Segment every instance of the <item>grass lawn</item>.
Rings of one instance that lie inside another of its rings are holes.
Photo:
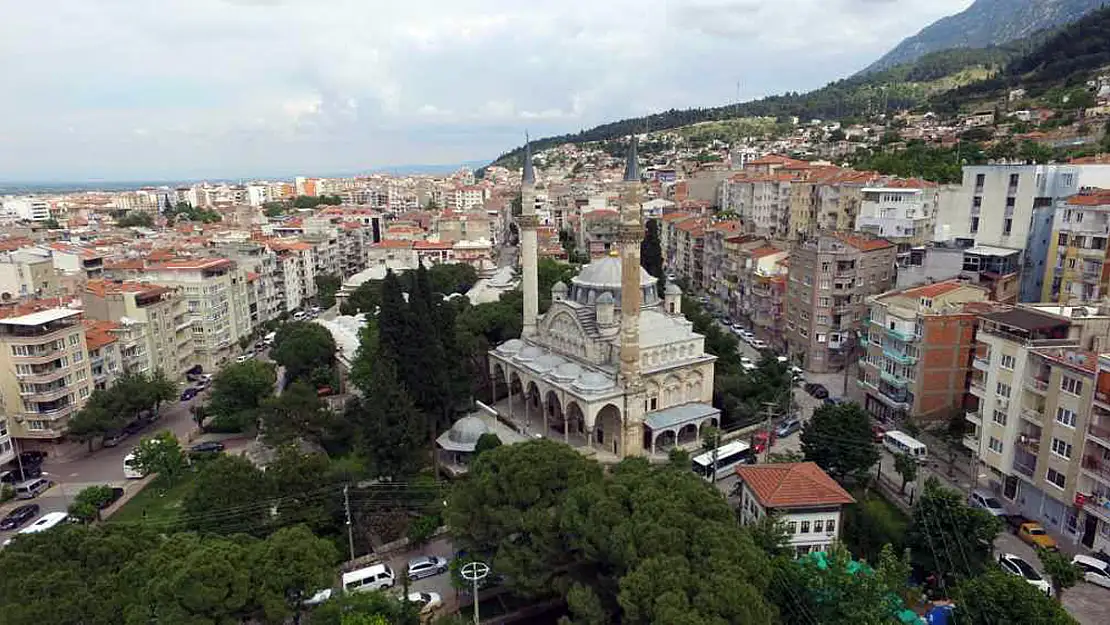
[[[177,484],[167,489],[159,477],[154,480],[105,521],[109,523],[138,523],[147,522],[167,529],[179,518],[181,502],[192,486],[194,476],[194,472],[185,472]]]

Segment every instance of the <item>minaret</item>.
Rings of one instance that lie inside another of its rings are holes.
[[[640,277],[641,273],[640,247],[644,234],[640,196],[641,184],[638,164],[637,139],[633,136],[630,142],[623,181],[620,211],[619,245],[622,268],[620,331],[620,375],[625,388],[625,403],[621,457],[643,454],[642,424],[644,409],[644,385],[641,377],[639,323],[642,301]]]
[[[522,335],[527,338],[535,336],[537,328],[538,306],[538,284],[537,233],[538,219],[535,213],[535,175],[533,167],[530,141],[526,138],[521,184],[522,213],[517,219],[520,230],[523,276],[523,322]]]

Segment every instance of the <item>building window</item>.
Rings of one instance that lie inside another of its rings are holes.
[[[830,298],[826,297],[819,297],[819,306],[825,308],[829,307],[830,305]]]
[[[1004,219],[1003,236],[1007,236],[1011,234],[1012,229],[1013,219],[1011,218]]]
[[[810,522],[808,521],[802,521],[801,524],[801,529],[800,533],[805,534],[809,533],[810,531]]]
[[[823,520],[817,520],[813,522],[813,529],[814,533],[821,533],[823,530]]]
[[[83,399],[89,396],[89,390],[87,386],[82,386],[79,391],[79,397]]]
[[[974,197],[973,198],[973,208],[980,208],[982,204],[982,197],[980,196],[976,196]]]
[[[1066,392],[1076,395],[1080,395],[1082,392],[1082,381],[1065,376],[1061,379],[1061,389]]]
[[[1046,473],[1045,480],[1061,489],[1065,489],[1066,479],[1064,474],[1059,472],[1052,468],[1049,468]]]
[[[816,335],[816,339],[818,343],[825,343],[826,341],[826,334],[824,333],[817,333]]]
[[[985,182],[985,174],[981,173],[976,174],[975,185],[976,187],[980,187],[984,186]]]
[[[1001,360],[1000,364],[1001,368],[1011,370],[1014,368],[1016,360],[1014,356],[1004,354],[1001,356]]]
[[[998,382],[996,385],[996,394],[1001,397],[1005,398],[1009,398],[1011,395],[1011,388],[1009,385]]]
[[[831,533],[835,532],[836,521],[833,519],[826,520],[825,529],[826,533]]]
[[[1072,454],[1072,445],[1060,439],[1054,438],[1052,440],[1051,448],[1053,453],[1065,459],[1070,459]]]
[[[1065,233],[1060,233],[1058,236],[1058,246],[1066,247],[1068,243],[1068,235]]]
[[[989,449],[994,452],[1000,454],[1003,452],[1003,445],[1002,441],[994,437],[989,437]]]
[[[1010,174],[1009,179],[1009,186],[1014,187],[1018,186],[1020,177],[1020,175],[1015,173],[1016,174]]]
[[[1012,197],[1008,197],[1007,199],[1006,197],[1006,208],[1007,208],[1011,209],[1015,207],[1016,198]]]
[[[787,530],[789,534],[797,534],[797,523],[793,521],[787,522]]]
[[[997,424],[1002,426],[1006,426],[1007,422],[1007,417],[1006,413],[998,410],[993,410],[993,421]]]
[[[1077,416],[1075,412],[1061,407],[1058,407],[1056,415],[1056,421],[1061,424],[1070,428],[1074,428],[1076,424]]]
[[[972,234],[977,234],[979,227],[979,217],[971,217],[970,232]]]

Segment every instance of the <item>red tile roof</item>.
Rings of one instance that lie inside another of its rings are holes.
[[[1095,206],[1110,205],[1110,189],[1092,188],[1072,196],[1067,199],[1068,205],[1087,206]]]
[[[894,244],[884,239],[871,239],[843,233],[833,235],[846,244],[861,251],[872,251],[894,247]]]
[[[770,246],[763,246],[752,250],[749,253],[752,258],[760,258],[782,252],[783,250]]]
[[[743,481],[753,493],[761,505],[768,508],[791,508],[847,504],[854,503],[854,498],[813,462],[789,463],[739,466],[736,470],[739,479]]]
[[[921,297],[928,298],[936,297],[963,287],[966,284],[958,280],[949,280],[904,290],[900,295],[915,298]]]
[[[86,335],[86,343],[89,351],[94,351],[118,340],[117,336],[111,332],[119,327],[117,323],[109,321],[89,320],[84,320]]]
[[[172,290],[163,286],[135,281],[115,281],[99,279],[91,279],[86,282],[84,290],[99,297],[103,297],[109,294],[134,293],[142,293],[150,296],[154,296],[169,292]]]

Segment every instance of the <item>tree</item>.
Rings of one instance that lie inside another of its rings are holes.
[[[173,535],[141,564],[141,595],[145,601],[131,606],[126,621],[133,623],[148,622],[194,624],[240,622],[250,616],[255,606],[251,567],[252,559],[251,543],[214,537],[202,538],[196,534],[183,533]]]
[[[383,281],[377,280],[368,280],[360,285],[354,290],[341,307],[340,312],[345,315],[354,315],[360,312],[371,314],[376,311],[380,303]]]
[[[267,483],[266,490],[277,499],[271,508],[273,526],[284,527],[300,524],[306,526],[317,535],[336,536],[340,534],[344,514],[341,483],[345,481],[344,476],[335,472],[327,456],[322,453],[303,453],[297,447],[289,445],[279,448],[273,461],[267,466],[264,476]]]
[[[288,380],[305,379],[320,369],[330,369],[334,364],[337,347],[334,339],[329,331],[319,324],[306,322],[290,322],[282,325],[276,333],[273,347],[269,356],[284,369]]]
[[[332,598],[312,611],[311,620],[313,625],[420,625],[419,609],[416,604],[401,600],[384,592],[342,593]]]
[[[244,362],[227,365],[217,373],[213,381],[208,407],[215,415],[232,416],[249,413],[251,420],[264,399],[273,395],[276,377],[272,364],[253,359]]]
[[[85,487],[77,494],[67,511],[71,516],[85,523],[101,520],[101,511],[113,498],[114,494],[112,486],[102,485]]]
[[[645,222],[645,236],[641,243],[641,265],[649,274],[657,278],[659,294],[662,295],[665,282],[665,276],[663,270],[663,260],[659,230],[660,226],[659,221],[655,219],[650,219]]]
[[[1055,552],[1044,549],[1038,549],[1038,554],[1045,573],[1051,582],[1055,598],[1058,602],[1062,602],[1062,596],[1064,591],[1074,586],[1083,579],[1084,573],[1077,565],[1073,564],[1068,556],[1059,552]]]
[[[134,464],[142,473],[157,473],[160,479],[169,484],[174,484],[186,470],[186,458],[175,435],[169,431],[164,431],[153,437],[144,438],[134,450]]]
[[[989,565],[993,542],[1001,528],[1001,522],[984,511],[968,507],[960,493],[943,487],[934,476],[925,481],[925,486],[914,507],[910,526],[906,533],[906,545],[911,551],[915,562],[927,571],[939,573],[943,579],[954,577],[970,578],[980,574]]]
[[[495,434],[491,432],[486,433],[481,435],[476,443],[473,456],[476,457],[485,452],[496,448],[502,445],[500,438]]]
[[[221,455],[201,466],[192,486],[182,500],[182,523],[187,528],[203,532],[230,535],[238,533],[263,534],[270,519],[270,507],[258,504],[270,495],[270,484],[263,473],[248,460],[237,456]]]
[[[57,219],[53,217],[50,217],[42,223],[43,227],[49,230],[58,230],[63,228]]]
[[[744,530],[751,538],[753,543],[758,547],[770,558],[783,557],[789,557],[793,555],[793,549],[789,546],[790,534],[788,529],[777,515],[772,514],[762,516],[756,521],[745,526]]]
[[[813,461],[835,478],[862,477],[879,459],[879,452],[874,442],[869,416],[855,403],[824,405],[816,410],[801,432],[801,447],[806,460]]]
[[[918,465],[915,459],[908,454],[903,453],[895,455],[894,462],[895,471],[902,477],[901,493],[904,494],[907,483],[913,481],[917,478],[918,470]]]
[[[342,285],[341,279],[337,276],[330,274],[317,274],[315,277],[315,282],[317,289],[317,300],[320,306],[325,309],[329,309],[335,306],[336,300],[335,295],[339,290]]]
[[[117,220],[116,225],[121,228],[130,227],[137,227],[150,228],[154,227],[154,219],[150,213],[141,211],[131,211],[121,218]]]
[[[355,425],[357,431],[355,446],[372,464],[374,475],[380,478],[396,479],[415,473],[423,465],[426,425],[426,418],[416,407],[404,386],[399,380],[395,366],[391,360],[383,358],[374,363],[368,382],[363,390],[366,399],[351,399],[346,410],[346,420]]]
[[[87,443],[90,453],[93,448],[93,441],[104,436],[108,432],[121,428],[125,424],[115,404],[115,394],[103,389],[95,389],[86,403],[70,420],[68,424],[68,436],[74,440]]]
[[[305,607],[303,602],[320,590],[331,587],[335,573],[334,568],[339,559],[336,549],[330,541],[317,537],[305,526],[300,525],[280,529],[257,546],[252,568],[256,581],[254,585],[265,616],[271,623],[282,623],[292,615],[294,623],[299,623]]]
[[[285,388],[281,395],[265,398],[258,410],[260,428],[263,439],[267,444],[275,447],[300,440],[321,444],[333,426],[334,416],[317,394],[316,389],[300,379]]]
[[[1034,623],[1052,625],[1073,625],[1076,621],[1062,609],[1059,603],[1046,596],[1043,592],[1019,577],[1007,574],[998,569],[991,569],[960,584],[955,593],[955,622],[960,625],[988,625],[1002,623]]]
[[[897,551],[905,548],[905,534],[910,520],[899,509],[878,495],[870,494],[857,498],[857,502],[844,507],[841,536],[846,547],[855,555],[870,562],[877,561],[883,547],[890,543]]]

